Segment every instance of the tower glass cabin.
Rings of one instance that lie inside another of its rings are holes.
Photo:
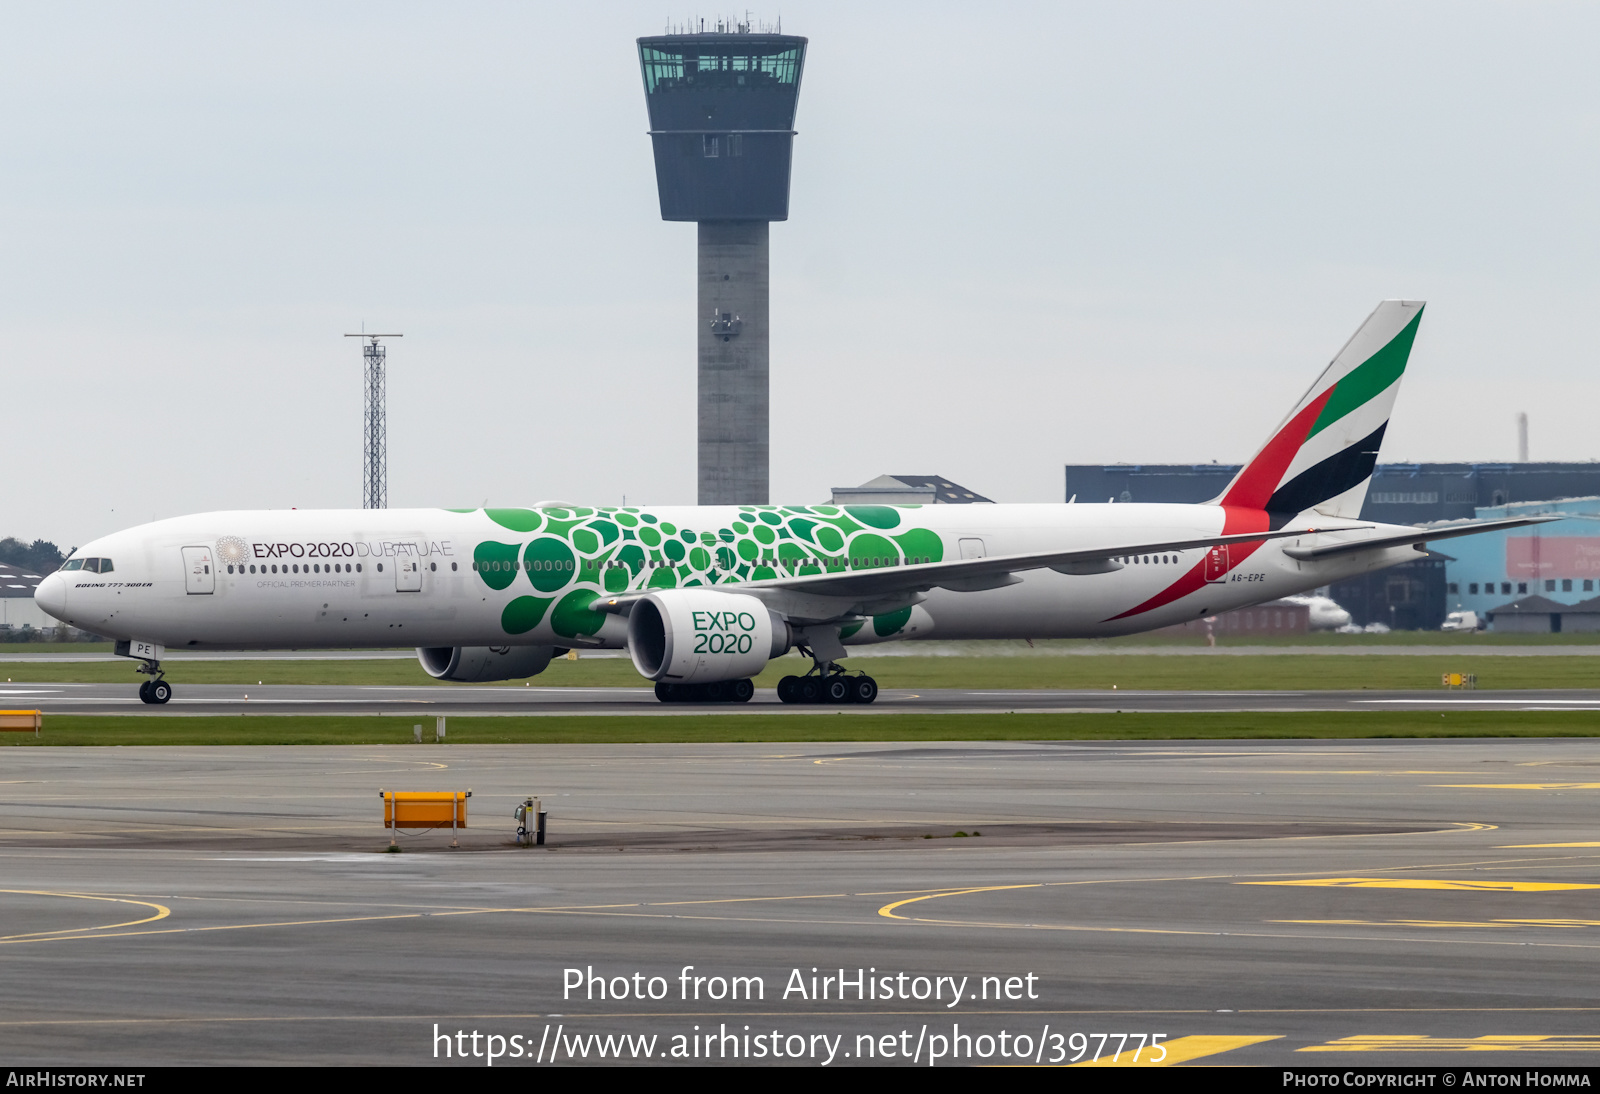
[[[646,37],[638,42],[650,122],[662,218],[669,221],[786,221],[794,125],[807,39],[792,35],[748,33],[699,33]]]

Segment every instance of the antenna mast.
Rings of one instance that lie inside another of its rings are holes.
[[[386,404],[386,386],[385,373],[386,349],[380,342],[381,338],[403,337],[402,334],[372,334],[361,333],[344,335],[368,340],[363,349],[365,368],[365,404],[363,430],[364,454],[362,508],[367,509],[387,509]]]

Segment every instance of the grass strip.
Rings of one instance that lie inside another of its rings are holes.
[[[1465,651],[1458,655],[1329,657],[1316,655],[1186,657],[1111,654],[1093,657],[888,657],[851,659],[847,667],[872,674],[884,688],[1059,689],[1188,690],[1426,690],[1439,688],[1443,672],[1476,673],[1480,690],[1600,688],[1600,659],[1582,656],[1505,657],[1480,655]],[[432,680],[411,660],[331,661],[274,660],[249,662],[166,662],[167,678],[179,689],[185,684],[459,686]],[[129,661],[0,666],[0,678],[15,683],[125,683],[132,689],[143,681]],[[526,684],[531,687],[648,687],[626,658],[593,659],[559,660]],[[808,665],[796,656],[773,661],[756,679],[757,687],[775,687],[780,676],[803,672]],[[523,680],[504,685],[521,689]]]
[[[532,744],[921,741],[1230,740],[1600,736],[1600,719],[1591,711],[1452,712],[1384,711],[1309,713],[1061,713],[737,715],[451,717],[447,724],[448,744]],[[35,747],[43,746],[414,745],[411,717],[287,716],[152,716],[49,715],[41,738],[19,733],[0,734],[0,746]],[[422,721],[427,749],[432,747],[432,718]]]

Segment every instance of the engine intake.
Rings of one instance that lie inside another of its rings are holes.
[[[792,644],[788,624],[771,612],[756,596],[701,589],[680,589],[655,592],[634,603],[628,618],[628,647],[636,670],[649,680],[676,683],[700,683],[738,679],[756,675],[771,658],[785,653]]]
[[[554,648],[549,646],[501,646],[497,647],[426,647],[417,649],[418,660],[425,671],[433,678],[462,682],[490,682],[524,678],[539,674],[547,667],[554,654]]]

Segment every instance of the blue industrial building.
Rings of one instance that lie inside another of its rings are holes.
[[[1449,544],[1453,557],[1446,565],[1446,597],[1451,610],[1469,610],[1490,618],[1496,630],[1571,630],[1560,622],[1567,608],[1587,607],[1575,615],[1588,615],[1596,609],[1585,603],[1600,597],[1600,495],[1481,507],[1474,510],[1478,520],[1562,513],[1565,519],[1528,527],[1455,539]]]

